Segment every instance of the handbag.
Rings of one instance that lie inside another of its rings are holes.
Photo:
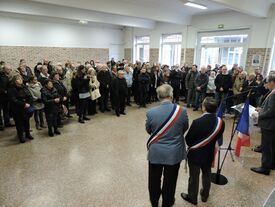
[[[101,97],[101,95],[99,89],[97,89],[99,88],[95,89],[89,93],[91,93],[91,100],[95,100]]]

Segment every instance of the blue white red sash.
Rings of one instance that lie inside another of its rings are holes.
[[[222,127],[222,119],[218,117],[216,117],[216,125],[213,131],[210,135],[202,140],[198,143],[190,147],[189,146],[189,150],[193,150],[201,148],[205,146],[213,140],[217,135],[220,131]]]
[[[148,140],[147,145],[147,149],[149,149],[150,145],[151,145],[157,142],[163,135],[164,134],[172,127],[179,117],[182,112],[182,107],[176,104],[175,104],[171,113],[170,113],[168,117],[160,127],[152,134]]]

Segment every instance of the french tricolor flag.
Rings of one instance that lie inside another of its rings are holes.
[[[237,126],[236,131],[237,129],[238,135],[235,150],[235,154],[238,158],[240,155],[241,147],[244,146],[248,147],[250,146],[250,142],[249,125],[249,100],[247,100],[241,113],[240,119]]]

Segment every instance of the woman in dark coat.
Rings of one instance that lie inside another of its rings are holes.
[[[90,95],[89,90],[90,90],[89,86],[90,78],[89,76],[85,77],[85,67],[82,65],[81,64],[78,68],[77,72],[76,77],[72,79],[72,88],[75,94],[76,94],[77,102],[76,108],[79,119],[78,121],[81,123],[85,123],[84,120],[91,120],[85,115],[87,114],[88,104],[88,100],[90,99]]]
[[[120,114],[125,115],[126,115],[125,110],[126,103],[126,99],[128,91],[126,80],[124,77],[124,71],[120,70],[119,72],[118,70],[118,74],[117,78],[113,79],[112,85],[113,89],[112,88],[113,94],[113,101],[116,114],[119,118]]]
[[[17,133],[19,140],[21,143],[25,143],[25,139],[26,138],[32,140],[33,138],[30,133],[30,119],[34,111],[32,106],[33,102],[32,96],[28,89],[27,88],[23,83],[22,77],[19,75],[14,77],[12,86],[10,87],[8,91],[8,95],[10,100],[10,105],[13,117],[15,122]],[[23,135],[25,132],[25,138]]]
[[[63,117],[63,103],[65,106],[65,103],[67,100],[68,95],[67,90],[63,83],[60,80],[60,74],[56,72],[54,72],[51,77],[52,77],[52,80],[54,88],[57,90],[58,94],[62,97],[62,101],[60,102],[59,107],[57,123],[58,127],[62,127],[63,125],[62,121]]]
[[[146,107],[146,104],[149,90],[150,84],[150,76],[146,73],[146,69],[144,65],[142,68],[138,77],[139,93],[139,101],[140,107]]]
[[[62,102],[62,98],[58,93],[57,91],[53,86],[52,80],[48,79],[43,83],[45,83],[44,87],[41,90],[41,97],[43,102],[45,106],[44,109],[47,122],[48,126],[48,133],[50,137],[53,137],[55,133],[56,134],[58,135],[61,134],[57,127],[58,111],[59,113],[60,102]]]

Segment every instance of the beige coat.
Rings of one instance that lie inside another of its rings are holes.
[[[236,95],[240,94],[241,93],[241,89],[243,85],[244,80],[242,78],[241,80],[239,76],[237,77],[236,78],[233,85],[233,94]]]

